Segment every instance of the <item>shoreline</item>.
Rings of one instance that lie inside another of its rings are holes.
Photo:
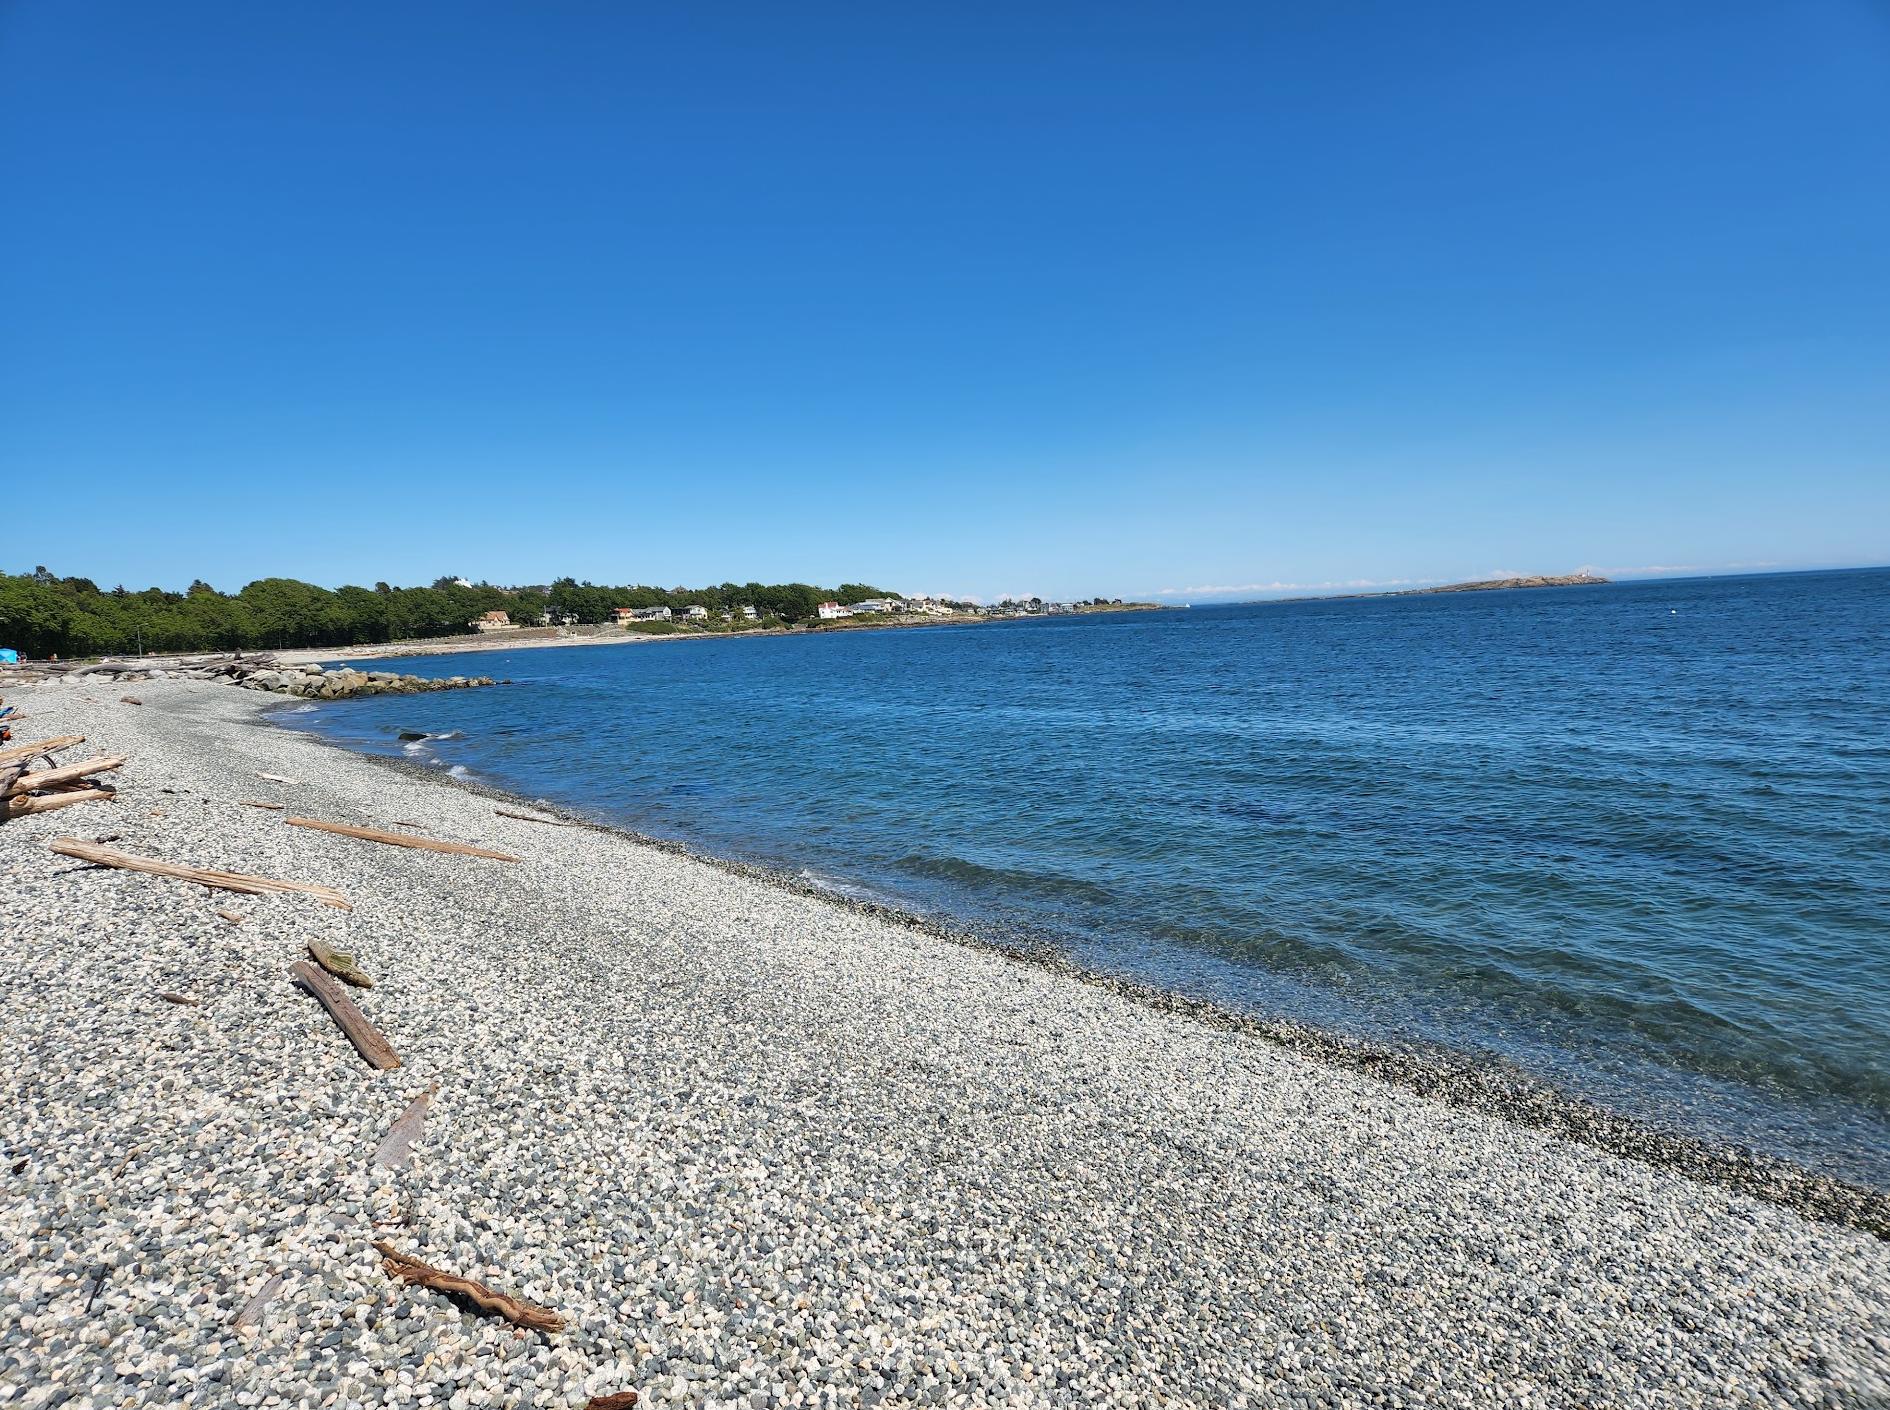
[[[1267,1041],[1332,1068],[1385,1082],[1426,1098],[1544,1132],[1617,1156],[1766,1201],[1816,1220],[1842,1225],[1890,1242],[1890,1193],[1817,1172],[1788,1159],[1669,1130],[1556,1087],[1502,1062],[1495,1054],[1468,1052],[1414,1040],[1403,1044],[1339,1033],[1296,1020],[1257,1014],[1109,970],[1082,965],[1050,939],[1010,940],[891,904],[854,896],[803,879],[793,871],[723,856],[584,815],[555,801],[528,797],[475,777],[455,776],[404,758],[353,749],[293,724],[293,707],[277,706],[266,713],[271,725],[422,783],[436,783],[556,818],[567,826],[589,830],[957,945],[966,946],[1115,994],[1143,1007]]]
[[[580,646],[601,646],[659,642],[710,641],[791,636],[799,637],[908,629],[981,627],[1035,618],[956,616],[890,620],[855,618],[829,623],[722,631],[683,631],[647,634],[628,631],[563,634],[563,629],[522,628],[526,631],[557,630],[561,635],[510,637],[498,632],[473,634],[463,638],[430,638],[407,642],[374,643],[332,648],[287,648],[271,653],[284,664],[307,664],[334,661],[402,659],[408,657]],[[1061,615],[1075,618],[1122,613],[1167,612],[1183,609],[1165,604],[1139,604],[1083,609]]]
[[[968,618],[878,622],[852,626],[757,628],[732,631],[649,633],[629,632],[505,638],[499,633],[474,634],[464,638],[435,638],[412,642],[378,643],[335,648],[289,648],[272,653],[284,664],[309,664],[336,661],[403,659],[413,657],[569,647],[595,647],[692,641],[697,642],[771,637],[827,635],[842,631],[878,631],[910,628],[979,627],[1000,619]]]
[[[1890,1392],[1890,1243],[1484,1113],[1312,1057],[1205,1011],[962,942],[821,891],[816,895],[595,826],[553,827],[495,815],[491,790],[342,748],[268,719],[281,702],[221,686],[154,680],[135,707],[65,682],[19,692],[36,729],[130,756],[118,801],[20,819],[0,829],[1,957],[11,980],[0,1029],[23,1059],[0,1074],[9,1111],[0,1283],[0,1351],[85,1403],[229,1404],[245,1391],[297,1403],[554,1404],[636,1387],[649,1405],[1267,1405],[1302,1397],[1485,1406],[1499,1384],[1538,1404],[1867,1403]],[[311,934],[353,951],[378,981],[358,999],[406,1064],[375,1076],[283,973]],[[340,887],[351,914],[288,895],[228,898],[176,881],[73,865],[45,848],[62,835],[114,835],[123,851]],[[565,1331],[520,1339],[506,1325],[386,1279],[372,1238],[564,1312]],[[500,847],[522,862],[443,856],[291,828],[252,798],[316,817]],[[369,1157],[397,1114],[432,1081],[440,1086],[409,1170],[374,1169]],[[237,1315],[275,1278],[275,1299],[242,1330]]]

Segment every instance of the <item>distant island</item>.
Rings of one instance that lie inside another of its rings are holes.
[[[1610,579],[1590,573],[1575,573],[1559,575],[1535,575],[1472,581],[1402,590],[1274,599],[1279,602],[1338,601],[1498,590],[1606,585]]]

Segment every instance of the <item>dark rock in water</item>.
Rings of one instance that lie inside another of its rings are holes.
[[[398,740],[404,742],[425,740],[428,736],[425,732],[413,731],[400,731],[397,736]]]

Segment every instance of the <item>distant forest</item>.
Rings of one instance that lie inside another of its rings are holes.
[[[607,587],[565,578],[545,586],[506,588],[442,577],[428,587],[346,586],[333,590],[287,578],[262,578],[229,595],[197,580],[186,591],[102,589],[89,578],[56,576],[41,566],[29,574],[0,574],[0,644],[32,657],[78,657],[136,652],[218,651],[340,646],[472,633],[470,623],[488,611],[505,611],[518,626],[539,626],[546,611],[585,623],[610,622],[613,608],[701,605],[717,613],[752,605],[760,618],[792,624],[814,617],[821,601],[851,603],[895,594],[860,583],[829,589],[807,584],[724,584],[700,589],[662,589],[646,586]]]

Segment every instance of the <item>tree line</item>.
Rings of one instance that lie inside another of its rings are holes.
[[[345,646],[472,633],[471,623],[490,611],[505,611],[515,625],[538,626],[547,612],[583,623],[609,622],[614,608],[701,605],[718,614],[752,606],[760,617],[792,624],[813,618],[821,601],[850,603],[893,594],[862,583],[829,589],[807,584],[726,583],[702,589],[661,589],[642,585],[613,587],[563,578],[546,586],[508,588],[444,577],[425,587],[347,586],[332,590],[289,578],[262,578],[229,595],[198,579],[186,591],[102,589],[89,578],[55,576],[42,565],[29,574],[0,574],[0,645],[32,657]]]

